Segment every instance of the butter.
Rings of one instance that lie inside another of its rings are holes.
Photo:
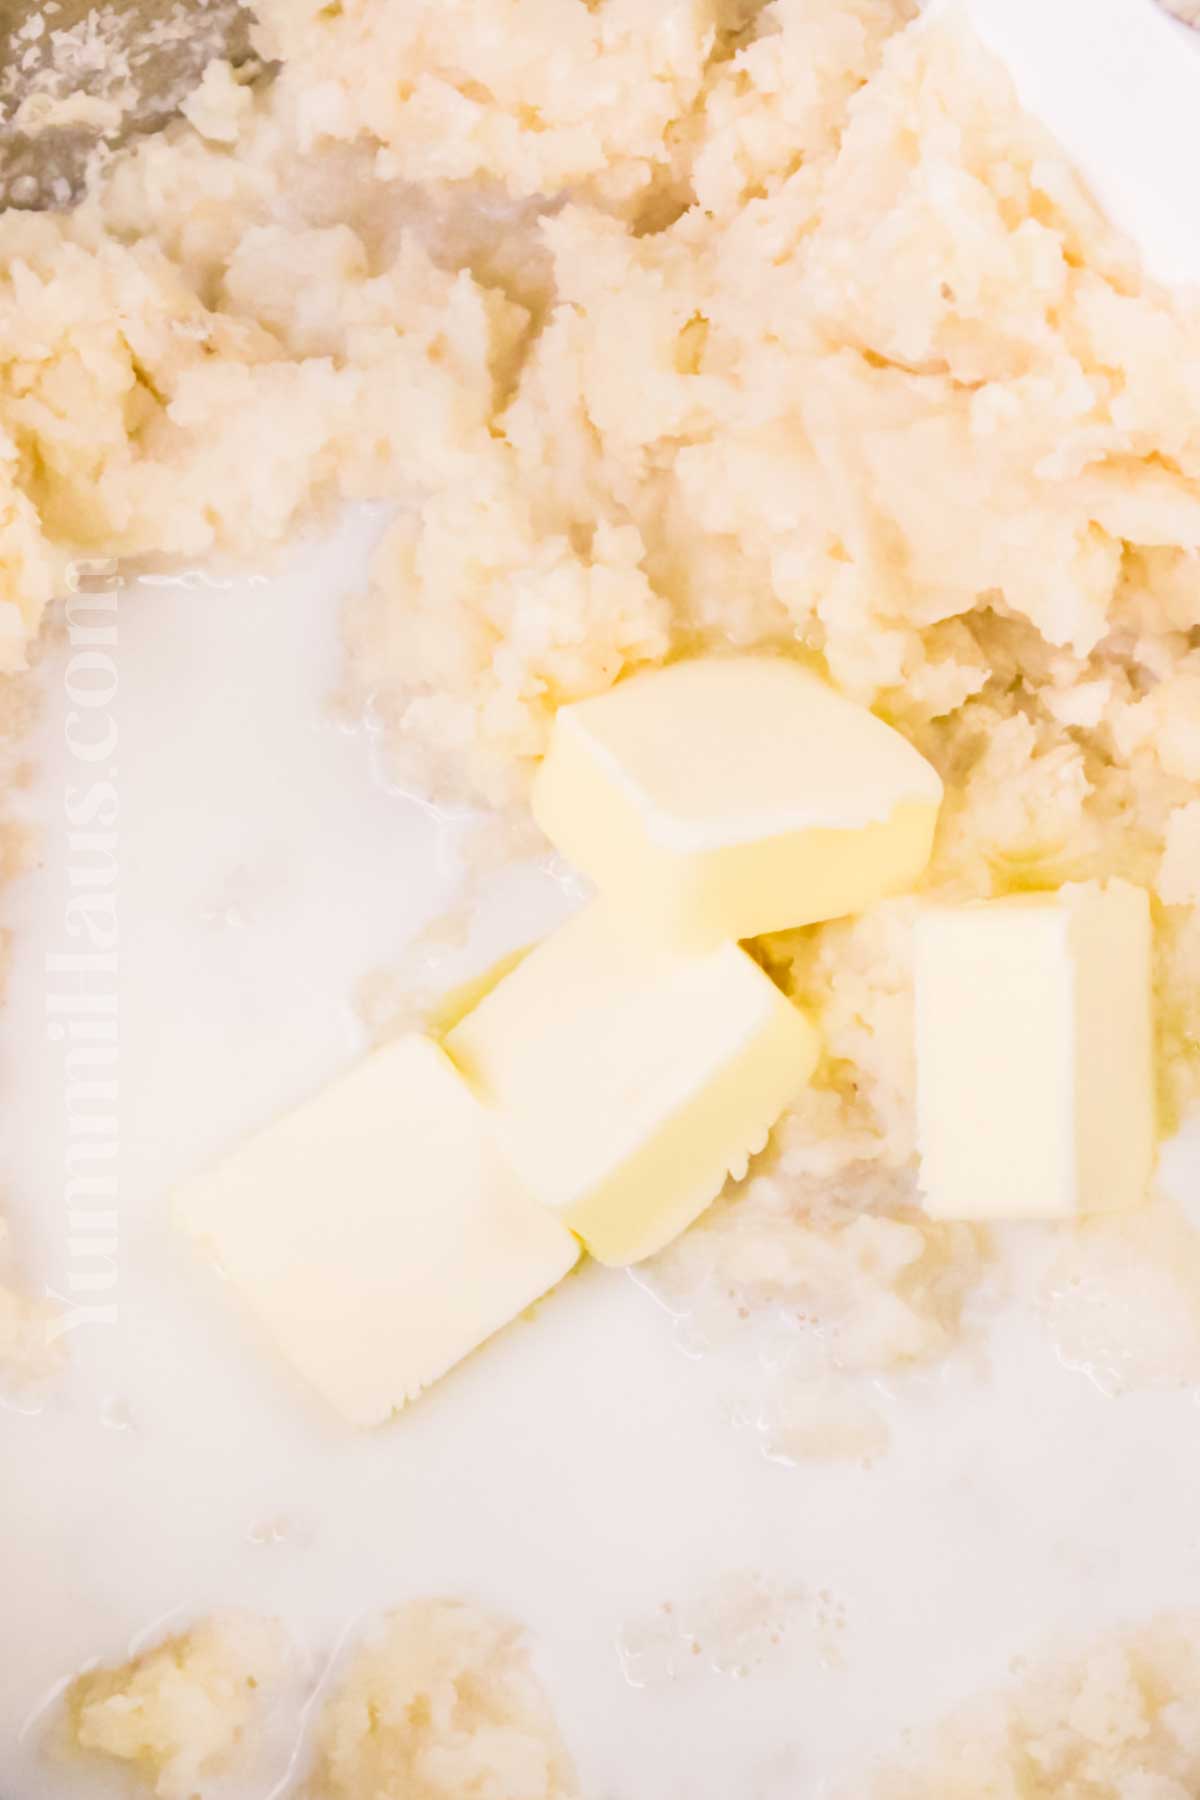
[[[1135,1206],[1147,1195],[1154,1164],[1156,1132],[1152,1034],[1151,924],[1146,892],[1122,882],[1069,886],[1056,893],[927,910],[916,927],[915,970],[918,1135],[924,1203],[931,1216],[947,1219],[1060,1219]]]
[[[184,1185],[175,1199],[176,1222],[219,1262],[230,1283],[294,1367],[347,1419],[359,1426],[378,1425],[560,1281],[581,1254],[578,1242],[559,1221],[528,1198],[492,1146],[485,1114],[442,1051],[427,1038],[410,1034],[379,1050],[307,1104],[265,1129],[213,1170]]]
[[[632,677],[605,694],[561,709],[533,789],[534,816],[557,849],[591,878],[628,925],[679,946],[711,944],[848,915],[915,884],[928,862],[943,788],[936,772],[898,732],[842,696],[810,669],[783,656],[751,655],[686,662]]]
[[[607,1264],[628,1265],[654,1253],[686,1228],[763,1144],[774,1121],[809,1079],[817,1058],[817,1037],[808,1022],[743,951],[731,943],[693,955],[628,936],[598,903],[584,911],[524,958],[448,1035],[445,1048],[493,1111],[498,1142],[529,1191],[580,1236],[593,1255]]]
[[[440,991],[430,1004],[425,1021],[429,1033],[436,1038],[442,1038],[485,998],[498,983],[514,970],[531,950],[531,944],[524,943],[494,960],[472,975]]]

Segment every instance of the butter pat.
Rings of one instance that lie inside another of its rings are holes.
[[[1151,927],[1147,895],[1129,884],[1068,886],[1057,893],[928,910],[917,925],[915,967],[918,1133],[924,1203],[931,1216],[947,1219],[1061,1219],[1130,1207],[1145,1199],[1153,1170],[1156,1135],[1152,1034]]]
[[[567,924],[531,954],[447,1035],[446,1049],[493,1110],[498,1142],[530,1192],[581,1237],[592,1254],[608,1264],[631,1264],[655,1252],[686,1228],[763,1144],[775,1119],[809,1079],[818,1055],[814,1029],[749,957],[733,943],[692,955],[630,937],[596,904]]]
[[[465,1016],[504,978],[515,969],[529,952],[531,944],[523,944],[500,956],[472,975],[441,990],[431,1002],[426,1014],[425,1023],[430,1035],[440,1039]]]
[[[632,677],[607,693],[561,709],[533,789],[534,816],[559,851],[592,879],[613,907],[648,934],[681,945],[701,946],[851,914],[916,883],[928,862],[943,787],[935,771],[903,737],[802,665],[785,658],[759,655],[695,660]]]
[[[374,1053],[343,1079],[251,1140],[217,1168],[185,1185],[176,1198],[176,1220],[216,1258],[231,1284],[297,1370],[348,1420],[363,1427],[381,1423],[558,1282],[581,1253],[571,1232],[527,1197],[494,1150],[483,1111],[442,1051],[424,1036],[408,1035]]]

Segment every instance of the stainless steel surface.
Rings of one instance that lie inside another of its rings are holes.
[[[69,205],[80,193],[88,163],[97,151],[162,126],[174,115],[212,57],[221,56],[241,65],[252,57],[249,14],[238,0],[27,0],[0,0],[0,204],[29,208]]]

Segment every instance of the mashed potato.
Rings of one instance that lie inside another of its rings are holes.
[[[1200,1065],[1200,560],[1200,315],[1147,283],[1041,128],[1020,114],[1002,70],[953,31],[907,32],[908,0],[548,0],[316,4],[262,0],[260,47],[283,67],[258,89],[214,63],[179,126],[111,159],[75,212],[0,215],[0,665],[16,669],[74,554],[262,552],[311,509],[365,495],[391,501],[395,517],[345,627],[350,689],[384,727],[404,782],[518,806],[559,704],[603,689],[628,669],[709,645],[800,644],[921,746],[949,787],[930,886],[958,898],[1120,872],[1157,891],[1164,1115],[1173,1122],[1194,1097]],[[815,1181],[826,1200],[885,1212],[913,1201],[907,907],[768,944],[773,971],[819,1016],[829,1049],[824,1079],[779,1132],[776,1170],[803,1215]],[[761,1213],[751,1196],[737,1230],[758,1233]]]
[[[499,8],[490,0],[449,7],[434,0],[394,7],[353,0],[334,9],[266,0],[259,6],[264,50],[284,62],[285,80],[297,95],[296,118],[302,141],[366,139],[378,146],[376,170],[411,182],[494,179],[513,195],[547,196],[582,187],[624,209],[635,207],[670,167],[674,137],[699,98],[725,9],[715,0],[665,0],[650,9],[640,0],[606,0],[595,6],[524,0]]]
[[[569,1800],[579,1791],[549,1707],[516,1627],[475,1607],[451,1600],[422,1600],[389,1614],[349,1659],[317,1719],[304,1795],[313,1800]],[[250,1613],[215,1613],[122,1666],[96,1668],[73,1682],[65,1701],[66,1735],[74,1749],[124,1762],[160,1800],[192,1800],[225,1781],[256,1780],[275,1791],[279,1771],[265,1775],[259,1764],[268,1712],[279,1700],[292,1698],[288,1679],[296,1673],[282,1627]],[[301,1711],[292,1704],[284,1736],[293,1749]]]
[[[462,1601],[416,1600],[384,1618],[346,1663],[318,1714],[300,1788],[306,1800],[576,1800],[578,1786],[549,1704],[515,1626]],[[1085,1653],[1032,1666],[1010,1689],[972,1702],[911,1745],[903,1759],[866,1776],[852,1791],[875,1800],[1030,1800],[1187,1800],[1200,1780],[1200,1620],[1184,1614],[1100,1637]],[[254,1766],[254,1733],[284,1680],[290,1662],[282,1631],[276,1623],[242,1613],[216,1615],[121,1667],[97,1669],[75,1681],[65,1701],[68,1732],[76,1748],[122,1761],[162,1800],[192,1800],[226,1777],[245,1779]],[[789,1614],[760,1584],[742,1582],[718,1591],[697,1628],[714,1655],[754,1659],[779,1641]]]
[[[760,1172],[718,1205],[674,1247],[639,1272],[639,1278],[674,1317],[680,1341],[690,1354],[719,1352],[755,1335],[760,1354],[749,1366],[760,1369],[746,1387],[745,1360],[731,1362],[745,1396],[736,1403],[738,1418],[755,1429],[769,1458],[791,1464],[808,1458],[861,1460],[881,1453],[890,1441],[887,1413],[875,1391],[876,1381],[939,1359],[959,1336],[963,1311],[984,1266],[984,1239],[973,1227],[932,1223],[894,1192],[880,1192],[876,1175],[852,1192],[845,1171],[840,1174],[841,1197],[831,1201],[823,1181],[787,1172],[785,1154],[770,1173]]]
[[[1062,1663],[1048,1663],[1029,1672],[1012,1691],[970,1705],[919,1746],[908,1763],[867,1785],[871,1800],[1061,1800],[1188,1800],[1200,1783],[1200,1620],[1193,1616],[1164,1617],[1139,1630],[1103,1637],[1085,1654]]]
[[[256,88],[215,62],[172,130],[104,160],[83,203],[67,214],[0,214],[0,672],[17,673],[78,555],[261,555],[312,512],[361,497],[389,501],[393,519],[345,626],[349,690],[382,724],[404,781],[519,808],[557,706],[604,689],[629,669],[709,646],[798,645],[918,743],[948,783],[930,889],[961,898],[1120,872],[1156,890],[1165,1116],[1191,1103],[1200,1068],[1200,314],[1150,286],[993,62],[951,31],[909,32],[910,0],[340,0],[260,0],[259,48],[280,70]],[[953,1339],[986,1247],[975,1231],[925,1222],[914,1209],[909,900],[867,916],[768,940],[759,953],[824,1030],[824,1069],[749,1182],[647,1273],[676,1311],[782,1312],[818,1349],[779,1426],[781,1454],[867,1453],[879,1437],[838,1384],[941,1355]],[[511,1626],[450,1602],[419,1602],[392,1616],[345,1670],[317,1725],[313,1800],[551,1800],[577,1791],[545,1698]],[[950,1729],[923,1771],[884,1786],[889,1795],[1185,1795],[1200,1783],[1196,1627],[1164,1621]],[[66,1710],[76,1744],[130,1765],[168,1800],[237,1765],[285,1659],[278,1628],[240,1616],[217,1619],[71,1687]],[[26,1366],[46,1323],[38,1306],[0,1286],[0,1363]],[[1091,1356],[1095,1307],[1058,1323]],[[0,734],[13,780],[18,729]]]
[[[204,1791],[205,1780],[252,1763],[256,1754],[255,1730],[289,1666],[286,1640],[280,1625],[241,1612],[214,1615],[120,1667],[97,1667],[74,1681],[65,1698],[69,1741],[81,1751],[98,1754],[129,1765],[161,1800],[190,1800]]]
[[[280,1771],[262,1765],[267,1722],[273,1707],[283,1715],[280,1741],[289,1770],[298,1753],[312,1766],[299,1789],[310,1800],[572,1800],[579,1792],[549,1706],[515,1625],[463,1602],[421,1599],[385,1617],[349,1659],[318,1714],[312,1742],[296,1748],[303,1713],[293,1657],[280,1624],[243,1612],[216,1613],[121,1666],[95,1668],[76,1680],[66,1694],[64,1720],[69,1747],[123,1763],[161,1800],[194,1800],[213,1791],[278,1791]]]
[[[317,1727],[317,1764],[309,1790],[312,1800],[476,1800],[570,1800],[579,1792],[548,1703],[514,1625],[462,1602],[418,1601],[392,1614],[355,1655],[323,1711]]]

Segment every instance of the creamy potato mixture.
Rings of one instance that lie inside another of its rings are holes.
[[[912,31],[905,0],[340,0],[261,0],[258,50],[279,70],[257,85],[213,62],[172,129],[99,162],[88,198],[70,212],[0,215],[0,636],[7,773],[19,779],[23,670],[46,608],[81,557],[260,557],[311,514],[362,498],[392,503],[369,586],[346,614],[346,693],[384,725],[394,769],[409,787],[521,812],[556,707],[603,691],[628,671],[708,647],[799,646],[909,737],[938,768],[948,791],[927,891],[957,901],[1119,873],[1155,892],[1163,1118],[1173,1125],[1195,1097],[1200,1056],[1200,314],[1149,284],[994,63],[952,30]],[[818,1021],[827,1049],[820,1076],[744,1185],[661,1259],[648,1277],[668,1297],[706,1292],[736,1313],[776,1307],[819,1326],[821,1374],[842,1381],[942,1354],[991,1254],[980,1232],[925,1221],[915,1205],[909,898],[857,918],[764,940],[761,959]],[[440,1673],[418,1671],[405,1625],[369,1654],[320,1727],[320,1792],[332,1796],[547,1796],[574,1791],[538,1690],[510,1670],[502,1627],[440,1613],[428,1633]],[[1184,1794],[1194,1785],[1196,1727],[1163,1698],[1194,1681],[1194,1637],[1166,1626],[1066,1690],[1063,1734],[1031,1702],[974,1785],[930,1779],[904,1793]],[[186,1792],[207,1758],[231,1755],[251,1711],[243,1683],[271,1644],[216,1628],[129,1673],[88,1677],[69,1704],[78,1743],[140,1764],[163,1796]],[[0,1270],[0,1359],[28,1373],[47,1337],[41,1313]],[[823,1386],[795,1429],[801,1452],[860,1454],[871,1441]],[[1151,1786],[1129,1785],[1124,1745],[1136,1740]],[[419,1745],[397,1721],[398,1692],[426,1723]],[[132,1690],[149,1697],[146,1726],[123,1736]],[[173,1709],[180,1680],[206,1697],[198,1713]]]
[[[970,1704],[915,1747],[906,1763],[884,1773],[870,1788],[871,1800],[1086,1800],[1096,1796],[1120,1796],[1132,1800],[1188,1800],[1200,1778],[1200,1624],[1195,1617],[1166,1615],[1141,1630],[1108,1634],[1087,1652],[1023,1668],[1008,1689]]]
[[[309,1800],[578,1800],[581,1791],[520,1635],[509,1622],[459,1602],[416,1602],[385,1618],[337,1676],[316,1722],[314,1770],[299,1792]],[[1165,1616],[1138,1630],[1109,1633],[1090,1648],[1018,1672],[1009,1687],[972,1703],[915,1742],[868,1783],[869,1800],[1172,1800],[1189,1800],[1200,1777],[1200,1622],[1194,1616]],[[218,1615],[117,1670],[100,1669],[81,1678],[67,1694],[68,1719],[77,1743],[135,1768],[160,1800],[189,1800],[211,1777],[253,1767],[255,1733],[287,1676],[289,1650],[278,1625],[239,1614]]]
[[[578,1793],[571,1765],[518,1630],[509,1622],[457,1601],[415,1602],[383,1619],[336,1675],[316,1723],[314,1768],[303,1790],[306,1800],[464,1800],[468,1796],[537,1800],[574,1800]],[[118,1669],[101,1668],[78,1679],[67,1695],[68,1724],[75,1745],[133,1767],[161,1800],[190,1800],[212,1777],[252,1773],[265,1718],[287,1683],[295,1657],[279,1624],[241,1613],[215,1615]]]
[[[272,1695],[286,1677],[289,1649],[280,1626],[242,1613],[213,1615],[189,1632],[167,1639],[122,1669],[94,1668],[74,1682],[65,1699],[70,1742],[82,1749],[131,1765],[164,1800],[187,1800],[212,1771],[253,1759],[253,1734]]]

